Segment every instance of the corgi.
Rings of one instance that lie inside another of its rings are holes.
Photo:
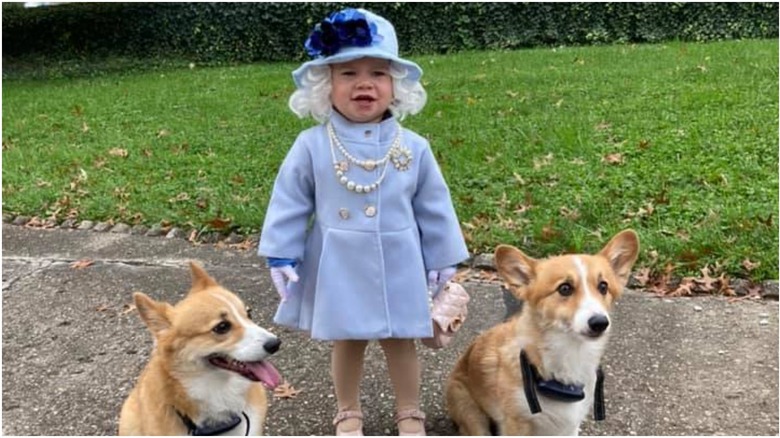
[[[603,378],[599,366],[611,328],[609,311],[627,283],[639,251],[639,239],[634,231],[626,230],[616,234],[598,254],[563,255],[538,260],[509,245],[499,245],[495,252],[495,264],[500,275],[515,296],[524,301],[520,314],[478,336],[460,357],[448,379],[446,387],[446,409],[462,435],[577,435],[582,422],[593,405],[597,419],[604,419]]]
[[[236,295],[222,287],[197,264],[191,262],[192,286],[186,297],[174,306],[164,302],[157,302],[139,291],[133,294],[134,303],[143,321],[154,336],[154,347],[150,359],[122,408],[119,423],[119,435],[261,435],[267,411],[267,397],[263,385],[273,390],[281,381],[281,375],[267,359],[280,348],[280,339],[251,321],[247,308]]]

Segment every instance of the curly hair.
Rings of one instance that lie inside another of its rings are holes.
[[[329,119],[333,109],[330,97],[332,87],[331,80],[331,71],[329,65],[309,67],[302,79],[302,86],[292,94],[289,100],[289,108],[300,118],[310,116],[322,124]],[[407,79],[407,69],[391,61],[390,66],[390,74],[393,79],[393,92],[394,98],[389,107],[392,114],[401,121],[408,115],[413,115],[421,111],[427,101],[427,94],[420,82]]]

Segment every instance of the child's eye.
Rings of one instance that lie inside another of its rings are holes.
[[[376,76],[385,76],[387,73],[384,71],[375,71],[374,74]]]
[[[355,74],[355,72],[353,71],[344,71],[340,74],[343,76],[354,76]]]

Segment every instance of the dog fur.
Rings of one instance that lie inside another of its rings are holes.
[[[263,383],[271,389],[279,383],[280,375],[266,359],[279,348],[279,338],[250,321],[246,307],[236,295],[222,287],[197,264],[191,262],[192,287],[187,296],[175,306],[162,302],[158,302],[139,292],[134,293],[133,298],[142,319],[154,337],[154,348],[150,359],[125,403],[120,414],[119,435],[187,435],[189,431],[181,416],[191,419],[194,424],[201,427],[219,423],[237,414],[242,422],[229,432],[240,434],[261,435],[267,411],[267,398]]]
[[[635,231],[626,230],[615,235],[601,251],[593,255],[580,254],[559,256],[539,260],[531,258],[518,249],[507,245],[499,245],[495,252],[495,262],[499,273],[512,293],[525,302],[520,314],[478,336],[458,360],[447,382],[446,395],[447,411],[463,435],[542,435],[577,435],[581,423],[592,408],[597,371],[610,331],[609,311],[626,284],[639,251],[639,242]],[[584,384],[585,399],[578,402],[562,402],[538,395],[542,411],[532,415],[525,396],[519,358],[522,348],[543,379],[555,379],[565,384]]]

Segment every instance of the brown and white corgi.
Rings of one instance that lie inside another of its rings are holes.
[[[272,389],[280,383],[280,373],[268,362],[267,358],[278,350],[281,342],[276,336],[251,321],[246,306],[236,295],[222,287],[197,264],[191,263],[192,287],[187,296],[175,306],[155,301],[139,291],[133,294],[134,302],[144,322],[154,336],[154,348],[150,360],[122,408],[119,424],[119,435],[217,435],[258,435],[262,433],[267,411],[267,397],[263,385]]]
[[[601,251],[593,255],[582,254],[557,256],[538,260],[530,257],[512,246],[500,245],[495,252],[495,263],[499,273],[513,294],[524,301],[521,314],[479,335],[456,363],[447,383],[446,402],[448,412],[462,435],[576,435],[583,420],[593,406],[597,417],[603,418],[602,375],[599,366],[611,327],[609,312],[614,301],[621,295],[639,251],[639,242],[635,231],[626,230],[615,235]]]

